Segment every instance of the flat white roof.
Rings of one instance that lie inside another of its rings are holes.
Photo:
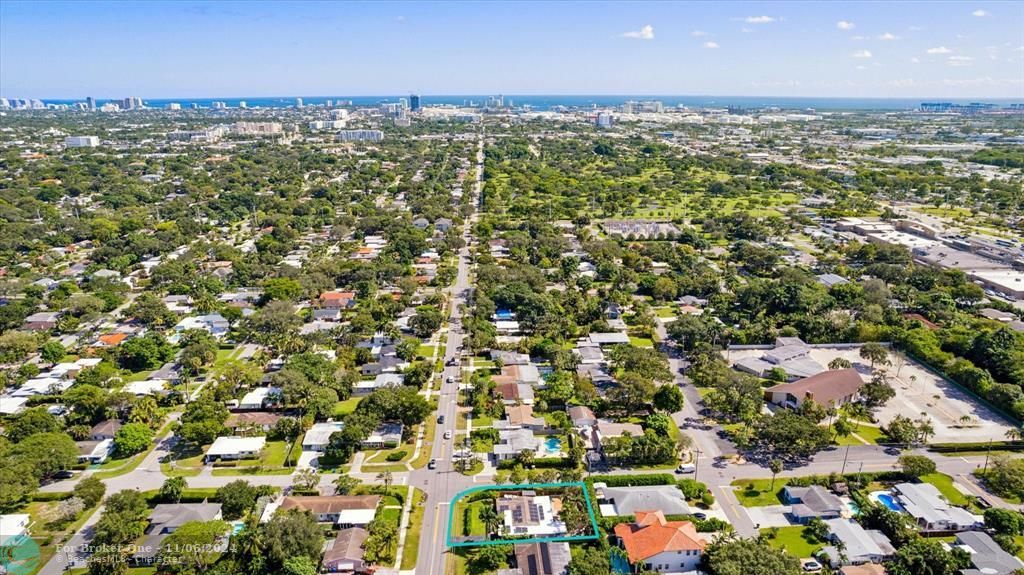
[[[218,437],[208,450],[206,456],[213,456],[234,455],[243,452],[257,452],[263,449],[266,442],[265,437],[237,437],[230,436],[226,437]]]
[[[314,424],[306,433],[302,441],[302,446],[316,446],[327,445],[332,434],[343,429],[344,425],[342,422],[326,422]]]

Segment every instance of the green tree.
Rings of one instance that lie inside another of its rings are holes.
[[[55,416],[48,412],[45,407],[34,407],[25,410],[10,423],[6,430],[6,435],[9,440],[16,443],[35,433],[48,433],[61,431],[63,427],[61,421]]]
[[[916,478],[936,472],[936,463],[930,458],[926,456],[912,455],[903,455],[899,457],[898,462],[904,474]]]
[[[40,349],[40,355],[43,360],[49,363],[59,363],[66,353],[65,347],[55,340],[50,340],[43,344]]]
[[[667,384],[658,388],[653,397],[654,406],[658,409],[670,413],[674,413],[680,411],[684,405],[685,397],[682,391],[677,385],[671,384]]]
[[[230,529],[229,525],[223,521],[216,520],[207,522],[191,521],[182,524],[163,540],[157,559],[163,570],[183,574],[193,575],[205,572],[216,560],[220,555],[217,543]]]
[[[887,348],[878,342],[867,342],[862,345],[859,352],[860,357],[870,362],[871,368],[874,369],[875,365],[889,365],[888,352]]]
[[[104,482],[92,476],[81,479],[73,489],[73,496],[81,499],[87,508],[91,508],[101,501],[105,493],[106,488]]]
[[[308,556],[295,556],[285,560],[282,567],[282,573],[285,575],[317,575],[318,571],[317,566]]]
[[[170,477],[164,481],[158,493],[158,499],[164,503],[178,503],[181,499],[183,493],[187,483],[183,477]]]
[[[800,559],[789,555],[786,551],[772,547],[767,543],[751,539],[724,539],[713,543],[706,548],[705,554],[708,567],[712,575],[802,575]]]
[[[240,479],[229,482],[217,489],[215,499],[221,503],[222,516],[227,520],[238,519],[247,513],[255,504],[257,497],[257,489],[245,481]]]
[[[127,457],[147,450],[152,443],[153,439],[153,431],[148,425],[140,423],[128,423],[120,428],[116,433],[114,439],[114,446],[117,454],[121,457]]]
[[[946,550],[939,541],[915,537],[906,545],[898,546],[896,554],[892,561],[886,564],[887,573],[891,575],[954,575],[959,572],[960,566],[955,556]]]
[[[266,560],[267,568],[272,572],[281,568],[286,560],[303,555],[318,564],[323,540],[323,534],[315,518],[308,512],[291,509],[281,512],[275,513],[274,517],[263,526],[263,542],[262,551]]]

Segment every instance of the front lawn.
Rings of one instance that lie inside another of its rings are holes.
[[[731,485],[736,486],[734,492],[740,504],[746,507],[756,507],[782,504],[781,492],[786,483],[785,478],[777,478],[773,490],[770,479],[746,479],[733,481]]]
[[[941,473],[933,473],[919,477],[921,481],[935,486],[947,501],[953,505],[962,506],[967,506],[969,502],[968,498],[955,487],[953,483],[953,479],[949,476]]]
[[[824,546],[811,536],[805,534],[805,526],[786,526],[788,527],[762,529],[761,533],[772,547],[783,549],[792,555],[799,558],[810,558]]]
[[[349,399],[337,402],[334,406],[333,412],[334,418],[340,418],[353,412],[360,401],[362,397],[350,397]]]

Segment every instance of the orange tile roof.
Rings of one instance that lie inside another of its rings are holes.
[[[636,523],[628,524],[623,523],[615,526],[614,532],[621,540],[631,563],[641,562],[662,552],[692,550],[703,551],[707,543],[697,532],[695,527],[690,521],[667,521],[662,511],[636,511]]]
[[[321,294],[320,299],[325,301],[332,300],[340,300],[355,299],[355,292],[339,292],[331,291],[329,292],[325,292]]]
[[[116,346],[127,338],[127,334],[123,333],[115,333],[111,334],[102,335],[98,337],[98,341],[108,346]]]

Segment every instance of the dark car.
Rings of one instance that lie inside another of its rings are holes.
[[[443,424],[445,421],[445,416],[443,415],[439,415],[437,419],[437,423]]]
[[[428,463],[428,469],[432,469],[431,470],[435,469],[437,464],[436,459],[431,459]]]

